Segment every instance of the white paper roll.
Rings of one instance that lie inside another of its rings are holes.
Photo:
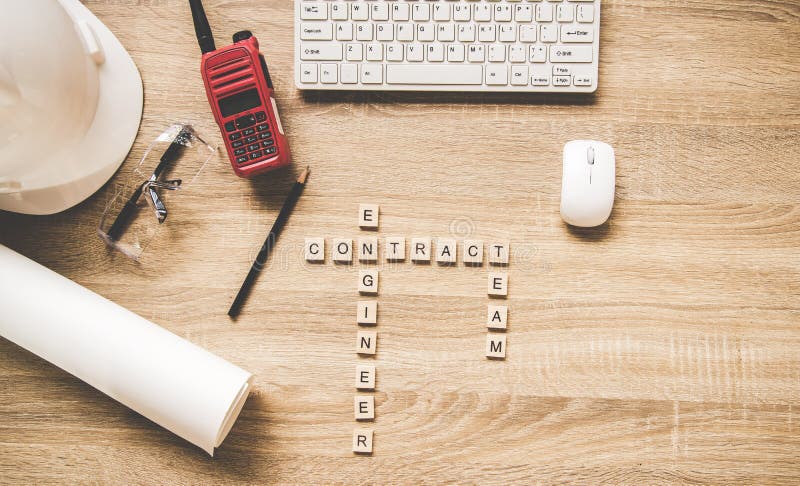
[[[220,445],[238,416],[250,390],[252,375],[245,371],[11,250],[0,244],[0,335],[72,374],[106,394],[213,455],[214,448]]]

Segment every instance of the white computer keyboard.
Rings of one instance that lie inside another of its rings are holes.
[[[344,90],[394,90],[508,92],[595,92],[598,80],[600,0],[315,0],[295,0],[295,81],[299,89]]]

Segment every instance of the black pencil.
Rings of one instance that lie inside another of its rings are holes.
[[[229,317],[235,318],[238,315],[243,304],[249,294],[251,288],[257,276],[261,271],[265,264],[278,238],[294,207],[302,194],[309,171],[307,167],[301,174],[288,195],[267,237],[249,271],[241,287],[228,312]]]

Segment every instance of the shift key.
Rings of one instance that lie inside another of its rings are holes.
[[[300,49],[301,60],[324,61],[337,61],[342,60],[342,44],[334,44],[327,42],[306,42],[301,44]]]
[[[570,45],[554,45],[550,47],[550,62],[555,63],[590,63],[593,59],[593,46],[591,45],[582,46]]]

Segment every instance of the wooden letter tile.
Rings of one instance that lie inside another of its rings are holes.
[[[405,244],[405,237],[385,237],[385,253],[387,262],[395,262],[404,261],[406,257]]]
[[[375,381],[376,369],[374,365],[356,365],[356,388],[363,390],[375,390]]]
[[[486,343],[486,357],[492,359],[505,359],[506,355],[506,334],[500,333],[488,333]]]
[[[357,353],[363,355],[375,355],[377,346],[377,331],[359,331],[357,334]]]
[[[357,304],[357,323],[360,325],[364,325],[373,326],[377,324],[377,301],[359,301]]]
[[[479,266],[483,264],[483,242],[479,240],[465,240],[463,243],[463,262],[468,265],[475,266]]]
[[[500,266],[504,265],[508,265],[509,261],[510,244],[507,242],[499,242],[490,244],[488,248],[489,256],[489,263],[492,265],[496,265]]]
[[[413,238],[411,241],[411,247],[410,252],[412,262],[426,263],[431,261],[431,238]]]
[[[359,238],[357,255],[358,253],[358,260],[362,262],[377,262],[378,256],[378,241],[377,237],[362,237],[364,238]]]
[[[379,206],[374,204],[359,204],[359,227],[366,229],[377,229],[379,225]]]
[[[378,285],[379,271],[376,269],[370,269],[366,270],[359,270],[359,276],[358,291],[362,294],[377,294],[378,290]]]
[[[500,297],[505,298],[508,293],[508,273],[490,273],[488,277],[488,295],[492,297]]]
[[[489,305],[487,313],[487,328],[495,330],[503,330],[507,329],[507,323],[508,315],[507,306]]]
[[[325,238],[305,238],[305,260],[309,262],[324,262],[325,258]]]
[[[374,396],[370,395],[356,395],[354,398],[354,410],[355,420],[362,421],[375,419],[375,413]]]
[[[365,429],[355,429],[353,436],[353,452],[357,454],[372,454],[373,444],[373,430]]]
[[[332,258],[334,262],[341,263],[351,263],[353,254],[352,247],[352,240],[348,239],[333,239],[332,246]]]
[[[443,239],[441,238],[437,240],[436,247],[436,260],[439,264],[446,265],[451,265],[456,263],[457,259],[457,242],[453,239]]]

